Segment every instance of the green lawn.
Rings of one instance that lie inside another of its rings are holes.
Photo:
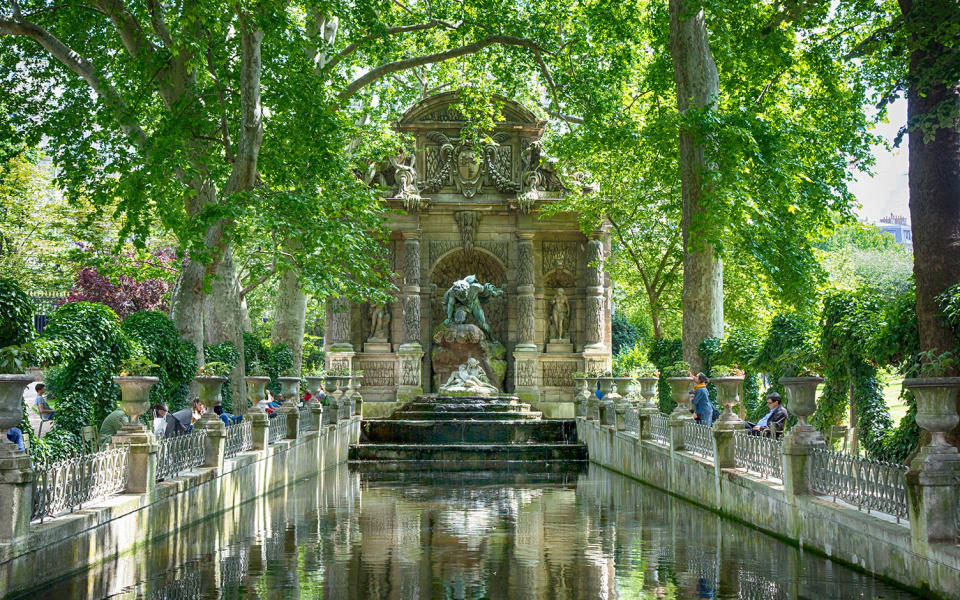
[[[908,407],[899,396],[901,388],[902,379],[890,379],[883,387],[883,393],[888,409],[890,412],[894,427],[898,426],[901,420],[905,416]],[[818,396],[822,393],[822,383],[818,388],[817,392]]]

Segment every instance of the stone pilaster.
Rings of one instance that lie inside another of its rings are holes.
[[[403,342],[398,350],[399,362],[399,379],[397,400],[401,402],[410,401],[423,392],[422,377],[422,361],[424,353],[421,344],[421,301],[420,294],[421,248],[419,231],[403,232],[403,258],[402,269],[403,285],[401,290],[403,313]]]
[[[514,393],[527,402],[538,402],[540,398],[539,392],[540,380],[539,350],[536,342],[535,295],[534,251],[533,232],[518,232],[517,298],[518,313],[517,320],[517,344],[514,350]]]
[[[607,352],[603,336],[605,317],[604,311],[603,262],[604,257],[602,237],[600,233],[595,233],[587,243],[586,254],[586,304],[584,330],[586,343],[584,352]]]
[[[158,443],[153,433],[137,422],[124,425],[118,434],[114,435],[111,442],[114,446],[125,446],[129,448],[129,454],[127,460],[127,481],[125,493],[150,493],[156,485]]]
[[[327,370],[345,370],[352,373],[352,359],[355,354],[351,339],[351,303],[349,299],[344,297],[336,297],[329,301],[327,311],[327,330],[331,343],[326,354]]]
[[[286,404],[286,403],[278,409],[278,415],[276,418],[282,418],[286,420],[286,434],[285,439],[295,439],[298,437],[299,421],[299,409],[294,405]]]
[[[5,514],[0,519],[0,543],[8,543],[25,537],[29,532],[29,527],[33,505],[32,492],[34,475],[29,457],[18,449],[16,445],[7,441],[5,435],[0,443],[0,502]],[[0,433],[5,433],[4,429]]]

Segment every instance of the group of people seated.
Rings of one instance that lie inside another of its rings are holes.
[[[743,425],[746,431],[752,435],[772,435],[778,437],[783,433],[788,415],[787,411],[782,405],[782,399],[779,393],[773,392],[766,395],[765,400],[769,411],[756,423],[744,420]],[[692,409],[696,422],[709,426],[719,418],[719,412],[710,400],[707,386],[709,379],[705,374],[699,373],[695,376],[691,376],[695,383],[690,393]]]

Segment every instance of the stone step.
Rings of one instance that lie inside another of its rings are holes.
[[[389,461],[378,462],[377,466],[386,468],[395,461],[408,461],[412,468],[416,462],[422,470],[432,465],[442,466],[460,462],[464,468],[480,470],[495,469],[513,462],[587,461],[587,446],[580,444],[562,444],[550,443],[505,445],[501,444],[436,444],[426,445],[404,444],[360,444],[350,446],[349,453],[349,461]]]
[[[361,422],[361,441],[365,443],[400,444],[497,444],[568,443],[577,441],[575,423],[571,420],[528,420],[520,419],[449,421],[445,420],[409,420],[381,419]]]
[[[406,411],[396,412],[392,415],[391,420],[433,420],[438,421],[455,420],[460,421],[479,420],[483,421],[496,420],[541,420],[541,413],[536,411],[526,411],[518,410],[509,412],[505,411],[492,412],[476,411]]]
[[[397,415],[409,412],[484,412],[488,413],[497,412],[530,411],[530,404],[514,401],[482,403],[441,403],[419,402],[415,401],[402,406],[393,413]]]
[[[486,486],[523,485],[576,485],[578,478],[589,469],[586,461],[553,461],[541,462],[519,461],[501,461],[478,464],[462,461],[433,461],[425,463],[420,461],[353,461],[348,464],[351,471],[360,472],[361,484],[374,483],[379,487],[396,487],[425,486],[424,493],[432,493],[441,488],[445,489],[474,490]]]

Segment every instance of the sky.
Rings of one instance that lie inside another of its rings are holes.
[[[850,188],[862,206],[856,212],[861,217],[875,223],[880,217],[892,214],[909,216],[908,199],[908,161],[907,138],[905,137],[900,147],[889,151],[881,146],[873,147],[876,163],[873,177],[861,173]],[[874,131],[892,143],[900,127],[906,124],[906,100],[902,98],[889,107],[888,122],[878,126]]]

